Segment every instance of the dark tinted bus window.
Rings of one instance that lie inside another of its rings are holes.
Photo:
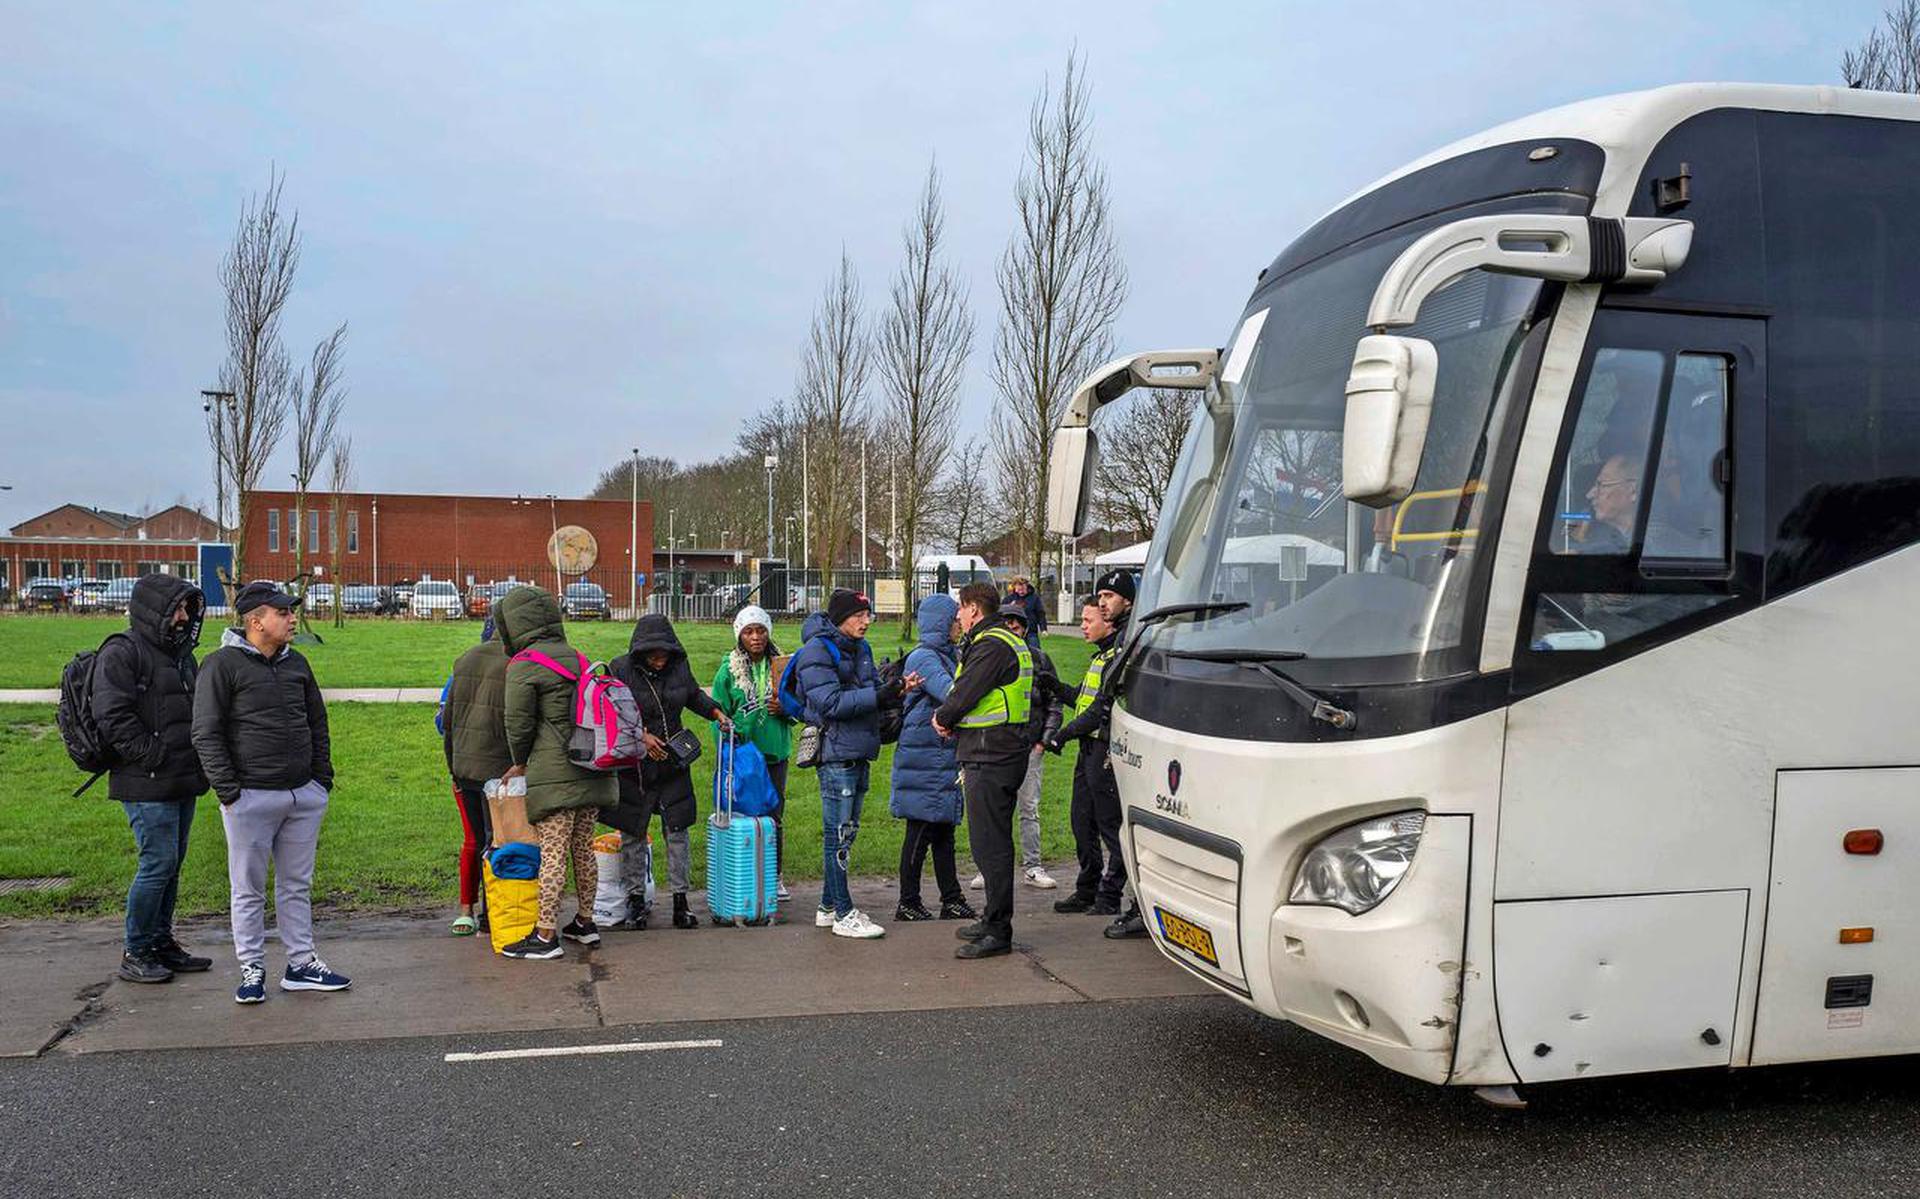
[[[1790,591],[1920,539],[1920,172],[1920,124],[1916,123],[1773,113],[1759,115],[1770,300],[1768,514],[1772,535],[1768,567],[1767,594]]]

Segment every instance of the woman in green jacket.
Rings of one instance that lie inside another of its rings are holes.
[[[495,622],[509,660],[505,677],[504,720],[511,766],[501,778],[526,777],[526,814],[540,840],[539,907],[536,927],[527,937],[501,950],[509,957],[548,959],[563,956],[555,925],[569,857],[573,865],[580,912],[559,934],[585,945],[597,944],[600,938],[592,917],[598,870],[592,844],[597,809],[617,803],[615,776],[574,764],[566,753],[575,724],[576,684],[540,662],[518,656],[532,651],[571,671],[578,670],[579,655],[565,640],[562,613],[553,595],[530,585],[510,591],[494,608]]]
[[[733,721],[736,734],[755,745],[765,759],[778,802],[772,814],[776,829],[776,855],[783,871],[785,859],[782,827],[788,766],[792,745],[792,716],[782,711],[778,699],[778,679],[772,675],[772,663],[779,653],[771,638],[771,618],[761,606],[747,605],[735,617],[736,647],[720,665],[709,692],[723,713]],[[778,899],[784,901],[791,897],[784,879],[778,885]]]

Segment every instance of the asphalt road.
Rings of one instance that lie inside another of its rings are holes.
[[[1531,1110],[1508,1114],[1386,1072],[1357,1056],[1219,999],[1184,999],[817,1017],[553,1033],[373,1041],[272,1048],[66,1055],[0,1063],[0,1191],[9,1196],[230,1193],[453,1196],[856,1195],[1250,1195],[1461,1194],[1596,1195],[1915,1194],[1920,1181],[1920,1078],[1913,1059],[1760,1071],[1596,1080],[1530,1089]],[[718,1037],[719,1048],[448,1064],[448,1051]]]

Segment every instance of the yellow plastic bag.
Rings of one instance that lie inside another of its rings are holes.
[[[529,935],[536,925],[538,913],[538,883],[534,880],[499,879],[493,873],[490,862],[483,860],[483,882],[492,948],[496,953]]]

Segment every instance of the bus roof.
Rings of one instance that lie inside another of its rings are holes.
[[[1577,139],[1599,146],[1608,158],[1594,207],[1594,216],[1624,216],[1645,160],[1659,141],[1680,122],[1706,111],[1727,108],[1823,114],[1920,121],[1920,96],[1829,86],[1693,82],[1585,100],[1522,117],[1442,147],[1361,188],[1330,211],[1337,211],[1355,200],[1428,166],[1482,149],[1519,142]]]

